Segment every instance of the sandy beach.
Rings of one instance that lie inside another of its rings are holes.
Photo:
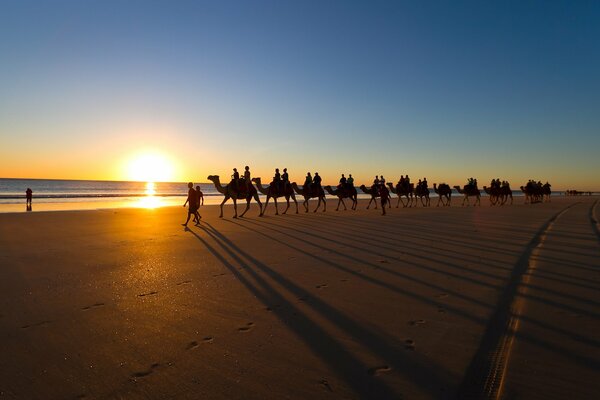
[[[598,394],[600,311],[600,201],[593,197],[553,198],[550,203],[524,205],[521,197],[512,206],[492,207],[482,198],[482,207],[460,207],[461,199],[453,198],[453,207],[391,209],[385,218],[361,201],[357,211],[334,211],[337,200],[329,199],[327,212],[275,215],[271,204],[263,219],[254,204],[244,219],[233,219],[231,207],[225,207],[225,218],[219,219],[219,206],[203,206],[200,226],[181,227],[186,215],[182,207],[0,214],[0,333],[3,355],[0,359],[0,398],[31,399],[171,399],[334,399],[551,398],[589,399]]]

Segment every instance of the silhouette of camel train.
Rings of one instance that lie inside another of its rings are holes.
[[[277,200],[283,198],[286,202],[286,207],[282,214],[286,214],[290,207],[290,199],[294,202],[296,213],[300,213],[296,195],[303,197],[302,205],[305,212],[309,212],[309,199],[317,199],[317,205],[312,212],[317,212],[322,207],[322,211],[326,212],[326,193],[338,198],[336,212],[341,205],[347,211],[345,199],[349,199],[351,203],[350,210],[356,210],[358,202],[358,194],[353,182],[347,182],[343,174],[338,187],[322,186],[317,172],[314,179],[308,174],[304,185],[300,186],[295,182],[287,181],[287,170],[284,179],[279,178],[277,169],[276,176],[268,186],[264,186],[260,177],[250,178],[249,173],[244,177],[234,176],[228,184],[222,185],[219,175],[211,175],[206,178],[215,184],[215,189],[225,197],[220,205],[220,217],[223,217],[223,205],[231,199],[234,205],[234,218],[243,217],[250,208],[250,204],[253,198],[260,208],[259,215],[263,217],[272,198],[275,205],[275,214],[279,215]],[[411,183],[409,178],[402,176],[397,184],[387,183],[378,177],[371,186],[360,185],[359,189],[364,193],[371,196],[367,208],[368,210],[373,202],[376,210],[380,202],[382,214],[386,215],[386,208],[391,208],[391,193],[397,196],[396,209],[401,203],[403,207],[431,206],[430,198],[431,192],[425,179],[419,180],[417,184]],[[462,205],[470,206],[470,199],[474,198],[474,206],[481,205],[481,191],[478,187],[476,179],[469,178],[468,183],[462,187],[457,185],[452,187],[446,183],[433,183],[433,193],[438,195],[437,206],[450,206],[453,189],[463,197]],[[491,206],[513,204],[513,194],[509,182],[493,179],[489,186],[483,186],[483,191],[487,194]],[[520,187],[525,197],[525,204],[530,204],[550,201],[551,186],[547,181],[544,185],[539,181],[529,180],[527,184]],[[242,213],[238,215],[237,200],[245,200],[247,206]],[[264,206],[259,197],[259,193],[267,197]]]

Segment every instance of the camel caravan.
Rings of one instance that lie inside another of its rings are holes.
[[[530,203],[528,204],[543,202],[550,202],[551,190],[551,185],[547,182],[542,185],[541,181],[529,180],[525,186],[521,186],[521,190],[525,195],[525,204]]]
[[[259,207],[259,217],[264,215],[272,198],[275,209],[275,215],[279,215],[278,200],[285,199],[286,205],[283,214],[287,213],[290,208],[290,200],[294,203],[296,215],[300,212],[296,195],[303,197],[302,205],[305,212],[309,212],[309,200],[317,198],[317,204],[313,212],[317,212],[322,207],[322,212],[326,211],[326,193],[338,198],[336,212],[342,206],[345,212],[347,208],[345,200],[350,201],[350,210],[357,210],[358,194],[351,173],[347,179],[343,173],[337,187],[320,185],[322,180],[317,171],[312,176],[309,171],[301,188],[296,182],[290,182],[287,168],[283,169],[282,175],[277,168],[271,182],[265,187],[260,177],[251,177],[249,167],[246,165],[243,178],[235,167],[229,183],[225,185],[221,183],[218,175],[210,175],[207,179],[214,183],[216,190],[225,197],[220,205],[220,217],[223,217],[223,205],[231,199],[234,205],[234,218],[243,217],[249,209],[253,198]],[[426,178],[419,179],[417,183],[411,183],[409,176],[402,175],[397,183],[386,182],[384,177],[376,176],[371,186],[359,185],[360,190],[370,196],[367,209],[373,204],[376,210],[380,202],[382,215],[386,215],[386,208],[392,208],[391,193],[397,196],[396,209],[402,204],[403,208],[410,207],[431,207],[430,192]],[[513,204],[513,194],[508,182],[493,178],[489,186],[483,186],[483,191],[488,195],[491,206]],[[550,185],[531,180],[524,186],[520,186],[525,196],[525,204],[550,201]],[[478,187],[477,180],[469,177],[466,186],[453,186],[457,193],[463,196],[462,206],[469,206],[473,197],[473,206],[481,205],[481,191]],[[453,188],[447,183],[433,183],[433,193],[438,195],[437,207],[450,207]],[[238,215],[237,200],[245,200],[247,206],[242,213]],[[264,206],[260,199],[259,193],[266,197]]]

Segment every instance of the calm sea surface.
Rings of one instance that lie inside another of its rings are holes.
[[[158,182],[154,183],[111,181],[69,180],[16,179],[0,178],[0,212],[16,212],[25,211],[25,190],[30,187],[33,192],[33,211],[70,210],[133,207],[153,208],[157,207],[179,205],[183,204],[187,191],[187,183],[175,182]],[[199,183],[205,198],[205,204],[219,204],[222,200],[222,195],[218,193],[212,183]],[[369,198],[364,194],[359,194],[359,198]],[[514,195],[519,196],[522,194],[515,190]]]

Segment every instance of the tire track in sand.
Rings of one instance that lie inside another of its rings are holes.
[[[545,239],[556,221],[570,209],[580,203],[573,203],[552,216],[536,233],[527,246],[515,265],[506,285],[498,300],[496,307],[489,321],[479,346],[468,368],[458,391],[457,398],[462,399],[501,399],[505,374],[509,361],[515,334],[518,329],[524,302],[523,296],[532,273],[536,267],[536,259],[544,245]]]

